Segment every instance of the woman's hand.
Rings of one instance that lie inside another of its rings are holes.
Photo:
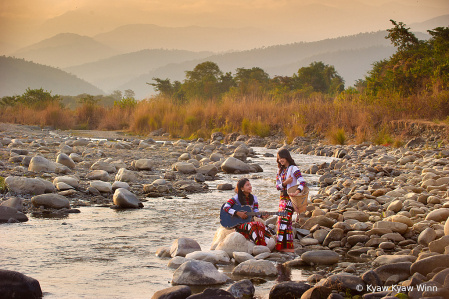
[[[236,215],[242,219],[245,219],[249,216],[246,214],[246,210],[245,212],[239,212],[241,211],[237,212],[236,211]]]
[[[286,179],[283,183],[285,187],[289,184],[293,182],[293,181],[292,177],[290,177]]]

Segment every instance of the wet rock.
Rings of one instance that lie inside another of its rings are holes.
[[[172,257],[178,256],[182,256],[184,257],[188,254],[192,252],[199,251],[201,251],[201,248],[199,244],[194,240],[190,238],[177,238],[173,243],[170,250],[170,253]]]
[[[241,275],[262,276],[274,276],[278,275],[277,269],[273,263],[269,261],[265,260],[258,260],[252,259],[254,260],[248,260],[244,262],[239,264],[232,272],[233,275]]]
[[[172,282],[173,285],[208,285],[223,284],[232,280],[229,277],[222,273],[218,271],[212,263],[201,261],[188,261],[184,263],[174,272]]]
[[[155,292],[151,298],[152,299],[184,299],[188,297],[192,294],[190,287],[186,286],[173,286],[175,287],[171,287]]]
[[[13,219],[20,222],[24,222],[28,221],[28,217],[24,214],[16,209],[11,207],[1,205],[0,208],[0,223],[8,223],[10,219]],[[1,281],[0,279],[0,283],[1,285]]]
[[[249,173],[250,171],[250,166],[245,163],[233,157],[230,157],[225,160],[221,166],[221,169],[226,173]]]
[[[307,290],[311,288],[311,286],[303,282],[297,282],[289,281],[287,282],[283,282],[279,283],[272,287],[269,294],[269,298],[272,299],[297,298],[301,298],[301,297]]]
[[[17,194],[26,194],[37,195],[45,193],[46,188],[43,182],[37,179],[28,178],[24,177],[13,176],[9,176],[5,179],[5,183],[9,190]]]
[[[70,209],[70,205],[69,201],[66,197],[56,194],[41,194],[43,195],[38,195],[31,198],[31,201],[34,206],[37,207],[43,206],[47,208],[60,209],[65,208]]]
[[[255,288],[252,282],[248,279],[243,279],[232,284],[226,291],[233,295],[236,299],[238,299],[253,298],[255,293]]]
[[[123,188],[120,188],[115,190],[113,197],[113,201],[115,205],[119,206],[121,208],[139,208],[143,207],[143,205],[139,200],[133,193],[128,190]],[[111,188],[112,190],[112,185]]]
[[[63,153],[61,153],[57,156],[56,161],[56,162],[66,166],[72,169],[76,167],[75,163],[70,157]]]
[[[13,197],[6,200],[0,201],[0,206],[8,207],[13,208],[21,212],[23,211],[23,199],[18,197]]]
[[[308,251],[304,253],[301,255],[301,259],[305,262],[309,264],[318,265],[330,265],[338,263],[339,259],[339,254],[333,251],[329,250],[316,250],[312,251]]]
[[[27,299],[41,298],[43,296],[39,281],[35,279],[25,275],[19,272],[7,270],[0,269],[0,294],[2,298]]]

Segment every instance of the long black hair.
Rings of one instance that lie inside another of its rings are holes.
[[[289,166],[294,165],[296,166],[296,164],[292,157],[291,158],[290,152],[286,149],[281,149],[277,154],[277,162],[279,170],[279,174],[282,170],[286,169],[285,168],[279,161],[280,158],[285,158],[289,164]]]
[[[236,188],[235,186],[235,191],[238,195],[238,199],[241,205],[246,205],[244,204],[253,205],[254,201],[254,197],[250,192],[249,197],[249,201],[250,202],[246,203],[246,198],[242,190],[243,186],[250,180],[246,178],[241,178],[237,183]]]

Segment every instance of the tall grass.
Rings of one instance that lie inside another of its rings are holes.
[[[287,99],[282,101],[260,92],[244,95],[236,93],[229,93],[219,100],[192,100],[187,103],[179,103],[175,99],[158,96],[141,101],[134,105],[124,106],[117,105],[111,108],[88,104],[81,105],[75,111],[62,108],[56,105],[50,105],[44,109],[38,110],[22,106],[0,108],[0,121],[44,126],[49,125],[63,129],[75,128],[82,129],[125,130],[144,135],[161,128],[173,136],[185,138],[209,138],[211,133],[219,131],[223,133],[239,132],[250,135],[266,136],[283,133],[290,143],[295,137],[311,133],[330,136],[333,143],[342,144],[347,143],[347,136],[354,135],[356,142],[373,141],[379,144],[392,144],[394,140],[387,125],[391,120],[421,118],[446,120],[449,109],[449,91],[439,91],[432,94],[415,95],[407,98],[402,98],[394,94],[390,94],[375,98],[358,94],[347,95],[343,93],[333,99],[315,92],[308,98],[300,97]]]

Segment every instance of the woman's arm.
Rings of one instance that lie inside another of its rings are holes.
[[[284,187],[282,184],[281,177],[279,173],[277,173],[276,178],[276,186],[277,190],[281,191],[285,188]]]
[[[293,170],[293,175],[296,179],[298,184],[298,188],[301,192],[306,184],[306,183],[303,177],[302,176],[301,172],[298,167],[294,166],[296,167]]]
[[[236,211],[233,209],[232,208],[236,202],[235,201],[232,197],[231,199],[229,199],[226,203],[223,208],[223,210],[232,215],[234,215]]]

